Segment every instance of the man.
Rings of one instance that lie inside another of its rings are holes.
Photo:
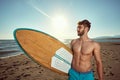
[[[99,79],[99,80],[103,80],[103,74],[102,65],[100,53],[100,45],[96,42],[90,39],[89,40],[88,33],[89,29],[90,31],[91,24],[88,20],[85,20],[78,22],[77,32],[79,37],[80,35],[80,38],[72,40],[71,43],[71,48],[73,53],[73,57],[72,61],[71,68],[69,71],[69,80],[94,80],[94,76],[92,71],[91,68],[92,70],[92,65],[91,60],[94,55],[94,57],[96,62],[98,75]]]

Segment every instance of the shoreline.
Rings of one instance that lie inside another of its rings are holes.
[[[19,55],[24,55],[24,53],[19,53],[19,54],[8,56],[4,57],[0,57],[0,59],[4,59],[12,57],[21,56]]]
[[[24,54],[20,54],[18,55],[17,55],[5,58],[0,58],[0,80],[67,80],[68,78],[68,76],[61,75],[52,71],[45,67],[41,65],[39,65],[33,61]],[[100,42],[101,48],[101,52],[104,72],[104,80],[120,80],[120,75],[119,77],[120,73],[119,71],[120,63],[120,41],[119,43],[117,42]],[[94,72],[93,70],[96,79],[94,80],[99,80],[96,78],[98,78],[96,70],[96,66],[94,61],[92,62],[94,62],[93,66],[94,66],[93,68]]]

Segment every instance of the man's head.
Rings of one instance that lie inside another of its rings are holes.
[[[79,20],[77,29],[78,35],[78,36],[82,36],[84,33],[89,31],[91,26],[91,23],[87,20],[82,20],[84,21],[80,21]]]

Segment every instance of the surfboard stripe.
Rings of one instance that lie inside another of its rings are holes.
[[[68,61],[56,54],[54,56],[64,62],[69,65],[70,65],[72,64],[68,62]]]

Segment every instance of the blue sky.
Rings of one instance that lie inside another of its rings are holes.
[[[102,36],[109,36],[120,35],[120,0],[0,0],[0,39],[13,39],[13,31],[17,28],[27,28],[36,29],[47,33],[59,39],[77,38],[76,31],[77,22],[84,19],[88,19],[91,23],[91,29],[89,33],[89,37],[92,38]],[[61,16],[65,18],[58,22],[57,21],[57,25],[52,25],[56,23],[55,21],[54,23],[52,19]],[[61,25],[64,23],[61,21],[64,21],[66,25]]]

